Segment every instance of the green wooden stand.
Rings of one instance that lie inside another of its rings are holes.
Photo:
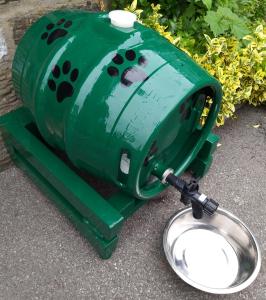
[[[79,175],[47,146],[38,134],[34,134],[30,128],[30,124],[33,124],[33,120],[28,110],[23,107],[1,117],[0,118],[0,126],[5,142],[14,162],[28,174],[36,183],[54,202],[64,215],[68,217],[76,227],[89,241],[94,246],[101,258],[105,259],[109,258],[116,247],[118,239],[118,234],[125,219],[134,213],[138,208],[146,203],[146,201],[136,199],[121,192],[115,194],[108,198],[104,198],[98,193]],[[218,141],[218,137],[210,133],[209,137],[196,160],[192,163],[191,167],[194,173],[198,176],[203,176],[210,166],[212,159],[212,154]]]

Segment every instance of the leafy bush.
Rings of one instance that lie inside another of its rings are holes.
[[[190,51],[204,51],[204,45],[205,43],[204,34],[207,34],[211,37],[215,37],[221,34],[232,35],[241,38],[249,33],[255,22],[259,19],[265,18],[266,12],[266,0],[191,0],[138,0],[138,8],[143,10],[142,15],[143,20],[153,13],[151,3],[160,4],[160,12],[162,15],[158,21],[161,25],[166,26],[172,35],[177,35],[190,47]],[[114,8],[123,8],[129,6],[132,0],[115,0],[113,4]]]
[[[249,42],[246,47],[241,47],[241,43],[234,37],[227,38],[223,37],[210,39],[210,36],[205,36],[208,43],[207,48],[207,52],[203,55],[194,55],[193,58],[211,74],[221,82],[223,90],[223,97],[222,106],[217,121],[217,125],[223,125],[225,118],[233,116],[236,104],[244,103],[248,103],[256,106],[266,101],[266,87],[265,83],[266,75],[265,61],[266,49],[266,32],[262,25],[257,27],[252,35],[245,36],[243,39]],[[206,107],[205,116],[208,110]]]
[[[266,102],[266,87],[265,83],[266,75],[266,33],[265,26],[256,22],[258,26],[254,29],[249,29],[250,34],[240,38],[246,32],[241,25],[235,25],[242,21],[236,17],[227,10],[222,10],[218,7],[216,14],[227,14],[227,21],[218,23],[223,25],[214,25],[216,21],[209,21],[214,32],[206,31],[210,34],[204,34],[202,29],[203,38],[200,47],[195,47],[196,38],[188,35],[184,39],[184,36],[174,34],[168,30],[168,27],[161,22],[162,16],[160,9],[161,5],[148,4],[147,0],[139,0],[150,8],[144,11],[137,8],[137,0],[135,0],[125,9],[135,12],[138,16],[139,20],[145,25],[156,30],[165,37],[172,43],[186,51],[195,60],[204,68],[221,82],[223,90],[222,106],[217,119],[217,125],[219,126],[224,124],[225,119],[233,116],[235,111],[235,105],[243,103],[248,103],[256,106]],[[204,4],[208,9],[212,7],[212,0],[183,1],[183,2],[198,3]],[[247,11],[251,2],[257,3],[260,8],[259,1],[242,0],[241,2],[246,4],[241,10],[243,14]],[[250,13],[250,19],[254,18],[260,13],[259,9]],[[211,10],[206,14],[205,19],[215,18]],[[208,106],[204,108],[203,117],[203,123],[208,113]],[[222,26],[231,31],[231,35],[225,34],[221,28]],[[231,2],[231,1],[221,0],[216,2]],[[173,3],[173,1],[169,0],[165,3]],[[227,6],[233,11],[234,7]],[[228,21],[231,17],[232,24]],[[219,35],[223,33],[223,36]]]

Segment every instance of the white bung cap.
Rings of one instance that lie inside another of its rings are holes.
[[[134,26],[134,22],[135,22],[137,18],[135,14],[127,11],[121,10],[114,10],[110,12],[109,11],[109,16],[112,25],[123,28],[131,28]]]

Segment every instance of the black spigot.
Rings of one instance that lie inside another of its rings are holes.
[[[203,216],[203,212],[209,215],[215,214],[214,213],[217,209],[219,205],[216,201],[199,192],[199,186],[197,180],[193,179],[188,183],[182,179],[174,175],[173,173],[169,172],[164,180],[177,189],[181,194],[181,202],[187,205],[191,203],[193,212],[193,217],[200,220]]]

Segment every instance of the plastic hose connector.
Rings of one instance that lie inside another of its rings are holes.
[[[166,181],[171,185],[175,187],[178,191],[182,192],[187,183],[182,179],[178,177],[173,174],[169,174],[167,177]]]
[[[203,207],[204,212],[209,215],[215,214],[214,213],[217,209],[219,205],[217,202],[210,198],[209,197]]]

